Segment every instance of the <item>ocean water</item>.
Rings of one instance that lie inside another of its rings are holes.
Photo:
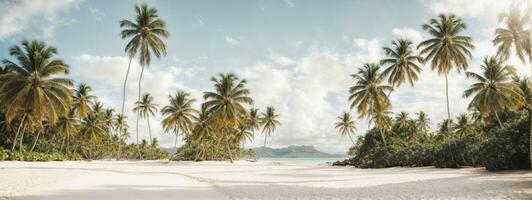
[[[318,165],[323,165],[337,161],[342,160],[344,160],[348,158],[350,158],[346,156],[344,157],[334,157],[306,158],[290,158],[270,157],[266,157],[258,158],[258,161],[263,162],[273,162],[283,164],[297,164]]]

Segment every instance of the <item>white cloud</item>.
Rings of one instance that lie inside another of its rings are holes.
[[[237,39],[231,36],[227,35],[225,37],[225,42],[231,45],[236,45],[240,44],[240,41]]]
[[[43,31],[44,37],[49,39],[52,35],[55,28],[59,25],[63,25],[75,22],[71,20],[64,20],[57,17],[57,14],[61,12],[77,6],[82,0],[56,0],[52,1],[42,0],[22,0],[20,1],[4,1],[0,2],[0,39],[3,39],[15,34],[23,33],[30,25],[39,25]]]
[[[287,57],[276,54],[271,54],[270,57],[271,60],[277,64],[284,66],[293,65],[296,63],[295,61]]]
[[[396,28],[392,29],[392,34],[397,37],[411,40],[414,44],[419,44],[422,40],[423,39],[421,33],[414,29],[405,27],[403,28]]]
[[[105,17],[105,13],[103,13],[100,9],[95,7],[89,7],[91,6],[87,7],[88,11],[93,15],[95,16],[96,20],[98,20],[98,21],[104,18]]]
[[[438,14],[441,13],[453,13],[460,16],[466,16],[480,19],[493,24],[497,22],[497,16],[506,8],[513,3],[520,3],[525,1],[523,0],[430,0],[426,1],[433,12]]]
[[[290,7],[294,7],[296,4],[295,0],[284,0],[285,4],[289,6]]]
[[[361,63],[373,61],[380,50],[378,39],[365,40],[360,38],[357,53],[350,55],[341,55],[333,51],[322,48],[313,48],[306,56],[299,58],[285,58],[291,61],[292,66],[286,67],[284,62],[277,62],[285,59],[271,59],[271,62],[259,62],[251,67],[247,67],[236,70],[239,75],[248,80],[248,85],[256,102],[256,106],[261,109],[272,104],[280,115],[280,120],[282,124],[274,135],[267,143],[271,146],[283,146],[295,144],[302,145],[313,145],[321,150],[338,153],[345,153],[350,143],[348,139],[339,136],[333,125],[336,117],[342,111],[348,109],[346,95],[348,87],[351,83],[350,74],[354,73]],[[263,141],[263,134],[257,133],[252,146],[260,146]],[[359,135],[365,128],[363,121],[359,121]],[[335,99],[340,98],[340,103],[331,102],[331,98]]]

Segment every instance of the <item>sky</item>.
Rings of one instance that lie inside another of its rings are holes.
[[[248,81],[248,86],[255,101],[254,107],[264,110],[266,106],[274,106],[279,114],[281,125],[268,141],[268,146],[281,147],[292,145],[313,145],[319,150],[331,153],[346,153],[351,143],[347,137],[341,137],[334,128],[336,117],[349,110],[348,87],[355,83],[349,76],[365,63],[376,62],[383,57],[382,47],[390,45],[391,41],[400,38],[410,39],[416,44],[428,37],[420,26],[441,13],[452,13],[462,18],[469,28],[462,34],[473,37],[475,47],[468,71],[479,71],[482,58],[495,54],[492,41],[495,28],[499,27],[497,16],[515,1],[511,0],[365,0],[312,1],[292,0],[238,0],[220,1],[200,0],[194,1],[144,0],[122,1],[89,0],[0,0],[0,59],[14,59],[8,55],[8,49],[24,40],[42,39],[59,50],[58,58],[64,60],[71,68],[70,77],[78,83],[88,83],[101,102],[118,111],[121,106],[121,87],[128,63],[124,48],[127,40],[120,38],[119,20],[134,18],[134,4],[145,3],[158,9],[159,15],[166,23],[170,35],[165,41],[167,45],[167,55],[152,61],[142,80],[142,90],[152,94],[160,108],[168,103],[168,95],[184,89],[199,101],[194,105],[198,107],[202,100],[202,92],[212,89],[211,77],[221,73],[234,73]],[[425,65],[417,83],[412,88],[406,85],[396,89],[391,96],[393,112],[406,111],[414,118],[417,111],[425,111],[431,119],[433,128],[446,116],[444,79]],[[472,83],[462,74],[454,72],[449,77],[451,112],[453,117],[467,111],[468,99],[462,98],[462,92]],[[127,89],[126,113],[129,120],[132,142],[135,135],[135,115],[131,110],[136,99],[140,67],[134,59]],[[152,131],[163,146],[173,146],[174,136],[164,133],[159,123],[163,117],[157,115],[152,121]],[[512,57],[508,62],[516,67],[520,75],[528,76],[529,66]],[[257,130],[254,142],[247,142],[246,147],[261,146],[265,136]],[[364,135],[368,121],[357,119],[357,135]],[[148,127],[144,119],[139,126],[140,138],[148,138]],[[352,115],[359,115],[353,110]]]

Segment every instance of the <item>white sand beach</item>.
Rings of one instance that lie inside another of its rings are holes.
[[[90,162],[81,161],[77,162],[0,162],[0,199],[26,200],[31,199],[61,200],[66,199],[125,199],[129,200],[144,199],[352,199],[532,199],[532,171],[511,171],[491,173],[479,168],[454,169],[414,168],[362,169],[348,167],[337,167],[322,165],[303,165],[275,164],[271,162],[258,162],[254,163],[239,161],[234,164],[226,162],[177,162],[155,161],[96,161]]]

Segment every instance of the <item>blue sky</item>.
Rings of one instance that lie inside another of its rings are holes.
[[[166,41],[168,48],[167,56],[153,61],[143,82],[144,90],[152,93],[161,107],[167,102],[166,96],[178,89],[184,89],[192,93],[194,97],[200,99],[202,90],[210,89],[209,77],[222,72],[233,72],[248,80],[257,107],[262,108],[268,105],[274,105],[281,115],[282,126],[268,142],[272,146],[284,146],[292,144],[316,145],[321,150],[332,152],[345,152],[349,144],[349,139],[338,136],[332,125],[337,115],[347,109],[347,87],[353,82],[348,78],[363,62],[373,62],[382,57],[381,48],[397,38],[407,38],[419,43],[426,36],[421,29],[421,24],[440,13],[455,13],[464,19],[469,27],[465,34],[474,37],[477,48],[471,61],[471,70],[477,70],[480,58],[494,53],[490,41],[497,26],[496,16],[513,1],[487,0],[418,0],[400,1],[388,0],[366,1],[359,0],[341,1],[262,0],[258,1],[172,1],[160,0],[138,1],[71,0],[25,0],[15,1],[0,1],[0,58],[8,58],[8,48],[19,43],[23,39],[42,39],[59,49],[59,57],[72,66],[71,75],[76,81],[90,83],[102,102],[109,106],[118,108],[121,98],[120,87],[127,65],[127,58],[123,51],[126,41],[119,37],[119,20],[133,18],[133,6],[137,3],[146,3],[158,9],[160,17],[165,20],[171,35]],[[414,88],[401,87],[392,96],[394,111],[407,110],[411,115],[420,110],[427,111],[435,125],[444,117],[444,79],[425,67],[421,79]],[[461,93],[468,83],[463,74],[453,73],[451,79],[452,115],[465,111],[467,99],[461,99]],[[138,78],[138,66],[134,62],[131,80],[128,84],[128,105],[130,109],[136,96],[136,82]],[[164,146],[172,145],[173,138],[162,132],[158,125],[153,130]],[[529,70],[514,58],[509,61],[517,67],[523,75]],[[263,140],[263,134],[257,133],[255,142],[245,145],[257,147]],[[358,134],[363,134],[367,121],[358,120]],[[146,138],[147,125],[140,125],[141,137]],[[128,113],[131,123],[134,118],[132,113]],[[134,127],[132,122],[130,132],[134,135]]]

